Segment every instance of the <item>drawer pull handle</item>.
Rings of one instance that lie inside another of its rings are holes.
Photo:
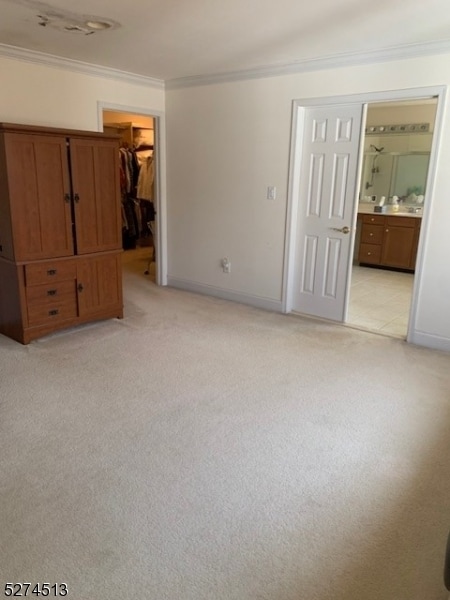
[[[52,290],[48,290],[47,293],[48,296],[55,296],[57,294],[57,290],[53,289]]]
[[[59,311],[58,309],[53,309],[48,312],[49,316],[53,316],[58,315]]]
[[[369,257],[372,253],[370,252],[369,252],[367,253]]]
[[[375,234],[371,233],[369,235],[370,237],[374,237],[372,236]]]
[[[387,232],[389,232],[389,229],[384,230]]]
[[[49,276],[53,276],[56,275],[57,271],[56,269],[50,269],[46,271]]]

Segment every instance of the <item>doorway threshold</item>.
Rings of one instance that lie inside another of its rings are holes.
[[[325,324],[336,326],[344,327],[367,333],[399,340],[406,342],[406,334],[393,333],[393,332],[376,329],[371,329],[365,326],[354,324],[347,322],[334,321],[334,320],[322,318],[314,315],[310,315],[303,313],[292,311],[288,315]]]
[[[371,329],[358,324],[346,323],[337,323],[343,326],[353,329],[370,333],[385,337],[387,337],[401,340],[406,341],[406,334],[402,334],[396,333],[389,331],[385,331],[378,329]]]

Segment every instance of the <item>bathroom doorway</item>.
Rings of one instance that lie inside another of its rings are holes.
[[[285,248],[284,280],[282,294],[282,312],[333,320],[343,325],[378,332],[374,326],[352,324],[347,317],[352,295],[350,291],[354,251],[359,247],[357,220],[359,205],[359,191],[365,134],[367,107],[382,103],[403,105],[400,125],[414,123],[405,118],[410,102],[433,100],[433,139],[423,204],[423,217],[419,233],[414,239],[417,246],[417,263],[406,272],[415,274],[409,279],[414,282],[410,302],[406,340],[413,343],[422,336],[417,327],[419,302],[422,289],[429,220],[434,200],[434,186],[436,178],[437,158],[444,115],[443,104],[446,88],[442,86],[429,87],[320,98],[294,100],[293,107],[287,229]],[[402,265],[385,266],[374,261],[367,268],[383,271],[403,272]],[[379,207],[376,211],[372,205],[371,216],[390,216],[396,209]],[[404,222],[412,218],[409,214],[397,215],[396,225],[402,225],[400,239],[411,234],[405,234]],[[314,293],[324,301],[305,306],[303,298]],[[358,146],[347,151],[341,144],[353,139],[356,131],[358,138]],[[399,246],[397,238],[388,237],[387,254]],[[343,108],[352,106],[356,109],[351,119],[340,115]],[[322,147],[311,153],[308,146],[312,141]],[[356,155],[359,167],[355,170],[349,163]],[[319,119],[314,116],[318,109],[325,109]],[[352,206],[352,216],[346,213],[347,205]],[[403,201],[401,210],[406,211],[409,205]],[[316,230],[310,231],[306,227],[317,225]],[[335,154],[330,159],[325,160],[330,152]],[[363,108],[363,115],[358,111],[358,107]],[[373,304],[366,298],[366,305]],[[335,313],[330,314],[330,305]]]
[[[426,184],[437,106],[437,98],[368,104],[364,140],[364,150],[358,198],[358,211],[346,324],[358,328],[396,337],[406,338],[413,290],[415,265],[423,210],[426,201]]]

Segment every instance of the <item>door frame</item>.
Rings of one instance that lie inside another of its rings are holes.
[[[290,152],[288,193],[282,291],[282,312],[287,313],[292,312],[294,288],[293,284],[296,265],[296,244],[297,222],[299,211],[298,182],[302,158],[304,126],[307,109],[320,106],[331,106],[345,104],[361,104],[364,109],[364,123],[368,104],[380,102],[394,102],[436,97],[437,105],[426,187],[427,191],[427,199],[424,204],[412,295],[407,336],[407,341],[412,341],[416,325],[417,303],[420,291],[426,241],[429,231],[430,215],[432,211],[436,173],[441,142],[447,86],[442,85],[348,95],[294,99],[292,106],[291,141]],[[351,269],[355,237],[353,231],[349,257],[348,269]],[[360,150],[364,141],[365,132],[361,128]],[[347,281],[347,303],[348,299],[350,281]],[[357,212],[355,203],[354,221],[356,221]],[[352,223],[353,230],[356,223]]]
[[[97,103],[98,125],[98,131],[103,131],[103,111],[107,110],[151,117],[154,119],[154,144],[156,148],[155,159],[155,202],[157,235],[156,239],[157,243],[156,252],[156,285],[167,286],[167,280],[168,263],[167,254],[167,222],[166,177],[165,113],[161,111],[149,108],[145,108],[98,101]]]

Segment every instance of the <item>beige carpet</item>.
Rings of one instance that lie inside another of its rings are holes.
[[[0,335],[0,575],[0,596],[6,582],[67,582],[70,600],[439,600],[447,597],[442,582],[443,559],[450,518],[450,356],[410,346],[399,340],[308,320],[271,313],[228,302],[155,286],[143,272],[147,260],[142,255],[136,263],[125,260],[125,319],[98,323],[48,337],[24,347]]]

